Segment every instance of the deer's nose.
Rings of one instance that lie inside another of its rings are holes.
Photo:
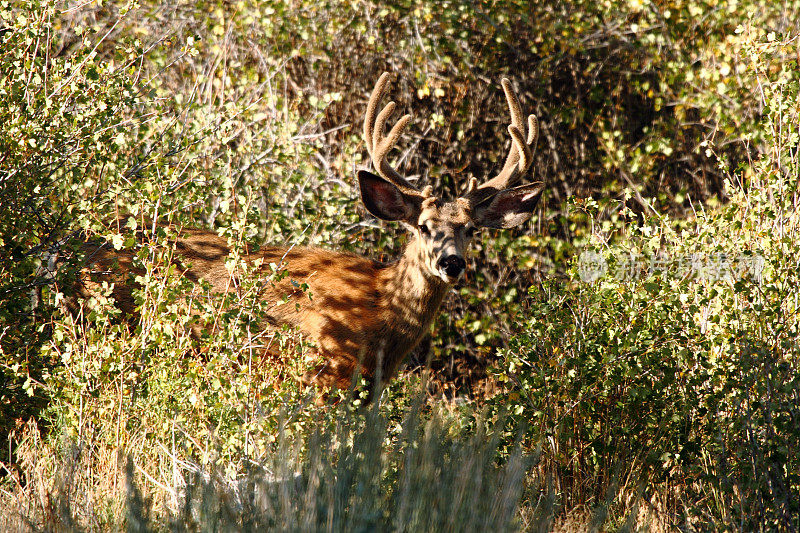
[[[451,256],[444,257],[439,260],[438,265],[449,277],[456,278],[465,270],[466,264],[462,257],[455,255],[449,255]]]

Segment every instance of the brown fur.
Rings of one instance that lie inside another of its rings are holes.
[[[395,375],[404,359],[425,335],[449,286],[439,278],[424,275],[420,268],[422,249],[414,239],[398,261],[386,264],[355,255],[311,248],[267,248],[243,258],[250,263],[260,259],[262,272],[269,274],[269,263],[281,264],[288,274],[280,281],[266,286],[262,294],[264,300],[272,303],[267,312],[270,322],[295,326],[313,339],[321,362],[314,373],[306,376],[305,381],[326,386],[347,387],[356,368],[368,376],[376,375],[380,361],[382,382]],[[209,231],[191,229],[183,231],[175,246],[182,274],[191,281],[207,280],[215,293],[224,294],[237,290],[237,284],[224,265],[229,252],[226,240]],[[77,287],[79,296],[90,297],[98,282],[114,283],[113,296],[122,310],[129,315],[136,314],[130,283],[127,278],[131,269],[132,251],[115,251],[109,244],[99,245],[88,244],[85,248],[87,263]],[[296,286],[305,283],[309,289],[304,292]]]

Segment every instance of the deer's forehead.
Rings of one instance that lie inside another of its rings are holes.
[[[471,221],[468,208],[463,202],[454,201],[456,202],[438,203],[427,206],[422,210],[419,220],[420,224],[428,222],[437,224],[464,225]]]

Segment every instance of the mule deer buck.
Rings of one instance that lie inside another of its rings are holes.
[[[386,135],[385,126],[396,107],[394,101],[377,111],[390,77],[386,72],[379,79],[368,102],[363,128],[364,140],[378,175],[362,169],[356,174],[363,204],[370,213],[384,221],[400,221],[412,235],[400,259],[388,264],[356,255],[313,248],[266,248],[244,258],[249,262],[261,259],[262,265],[279,264],[287,271],[285,279],[265,287],[263,299],[282,303],[270,307],[269,322],[294,326],[313,339],[321,363],[303,380],[324,386],[346,387],[357,369],[367,376],[379,375],[384,382],[394,376],[405,358],[427,333],[445,295],[466,269],[464,251],[476,227],[505,228],[516,227],[530,218],[544,188],[542,182],[511,188],[530,168],[539,126],[532,114],[524,124],[519,102],[508,79],[501,80],[512,119],[508,129],[512,143],[501,172],[481,185],[475,177],[469,181],[466,194],[449,203],[434,195],[430,185],[420,190],[404,178],[390,164],[387,157],[412,118],[405,114]],[[175,244],[183,275],[193,280],[204,278],[218,292],[236,290],[224,263],[229,251],[225,240],[208,230],[185,230]],[[105,245],[92,249],[92,263],[107,270],[112,263],[130,269],[130,257]],[[126,312],[134,312],[129,285],[119,278],[114,295]],[[296,288],[304,282],[308,287],[308,295]]]

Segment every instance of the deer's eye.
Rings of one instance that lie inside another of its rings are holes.
[[[426,225],[428,224],[423,224],[419,226],[420,233],[423,235],[427,236],[431,234],[430,228]]]

